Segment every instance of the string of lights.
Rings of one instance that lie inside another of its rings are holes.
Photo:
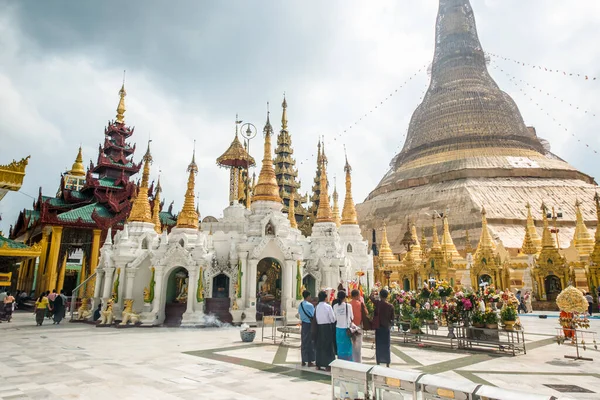
[[[582,78],[587,81],[597,81],[597,77],[593,76],[589,74],[577,73],[570,72],[563,70],[554,68],[550,68],[517,60],[497,54],[486,52],[486,56],[487,55],[494,57],[501,60],[512,62],[518,65],[526,67],[531,67],[534,69],[540,70],[545,72],[556,73],[560,74],[564,76],[577,77]]]
[[[546,115],[562,130],[566,133],[570,135],[580,143],[584,144],[585,146],[596,154],[599,154],[598,150],[592,147],[589,143],[585,143],[566,127],[560,122],[555,117],[555,116],[545,109],[529,94],[518,85],[520,80],[505,72],[504,73],[505,75],[512,84],[533,104],[538,107],[538,109]],[[493,69],[499,70],[499,68],[493,65],[492,66]]]

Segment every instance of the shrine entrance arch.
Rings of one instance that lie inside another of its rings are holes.
[[[166,282],[164,296],[163,296],[165,315],[164,325],[169,326],[179,326],[181,323],[183,313],[185,312],[187,307],[188,289],[189,284],[188,271],[185,267],[175,267],[170,271],[166,277]]]
[[[561,280],[558,276],[554,275],[548,275],[544,281],[545,286],[546,298],[549,301],[555,301],[557,296],[562,290]]]
[[[281,262],[274,258],[270,257],[265,257],[258,262],[256,281],[257,305],[256,309],[257,315],[257,320],[262,320],[262,315],[281,315],[282,268]]]

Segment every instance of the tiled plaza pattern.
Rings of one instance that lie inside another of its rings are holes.
[[[90,325],[66,323],[57,326],[47,322],[41,327],[35,327],[33,314],[16,312],[13,322],[0,324],[0,348],[2,363],[0,370],[0,399],[161,399],[209,399],[230,400],[281,399],[323,400],[330,398],[329,375],[300,367],[300,353],[297,347],[278,346],[260,342],[260,329],[254,344],[242,344],[237,328],[184,329],[172,328],[132,329],[97,328]],[[429,373],[532,392],[552,394],[561,398],[600,399],[600,352],[588,346],[584,356],[595,358],[594,362],[569,360],[562,357],[575,351],[569,346],[558,346],[553,338],[556,332],[557,318],[543,320],[528,316],[522,319],[526,326],[527,354],[515,357],[401,346],[393,346],[393,368],[414,369]],[[573,385],[586,389],[587,393],[561,393],[556,390],[561,385]],[[374,363],[374,350],[366,343],[363,353],[366,363]],[[600,321],[594,319],[590,330],[600,329]]]

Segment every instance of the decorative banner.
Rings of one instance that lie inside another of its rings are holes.
[[[237,298],[241,298],[242,294],[242,279],[243,275],[242,268],[242,264],[241,260],[238,260],[238,268],[237,287]]]
[[[300,267],[301,262],[299,259],[297,262],[296,288],[296,300],[302,300],[302,277]]]
[[[201,268],[199,270],[199,274],[197,287],[197,291],[196,296],[197,302],[203,302],[204,300],[204,270],[205,269]]]
[[[492,56],[498,59],[515,63],[518,65],[528,67],[546,72],[551,72],[560,74],[564,76],[575,76],[583,79],[587,81],[595,81],[598,79],[595,77],[587,74],[573,73],[562,70],[541,66],[520,61],[506,57],[492,53],[487,53],[486,51],[486,55]]]
[[[119,300],[118,291],[120,279],[120,273],[121,269],[119,268],[117,268],[116,273],[116,279],[113,284],[113,290],[112,297],[115,303],[118,303]]]

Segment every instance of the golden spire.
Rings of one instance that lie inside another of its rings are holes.
[[[69,172],[70,175],[79,176],[85,176],[86,172],[83,164],[82,151],[82,149],[80,145],[76,159],[72,166],[71,170]]]
[[[468,229],[466,229],[465,232],[465,253],[468,254],[473,254],[473,249],[471,243]]]
[[[417,226],[413,223],[410,229],[410,233],[413,240],[414,240],[415,244],[412,245],[412,249],[418,252],[422,251],[421,250],[421,246],[419,243],[419,235],[417,235]]]
[[[384,221],[383,228],[383,233],[381,243],[379,250],[379,260],[385,262],[396,261],[387,238],[387,227]]]
[[[293,228],[298,228],[297,223],[295,215],[295,198],[294,193],[295,195],[295,190],[293,187],[290,194],[288,212],[288,218],[290,222],[290,226]]]
[[[537,252],[541,251],[541,239],[536,229],[533,217],[532,216],[530,203],[529,205],[529,201],[526,205],[527,211],[527,220],[526,229],[529,233],[529,234]]]
[[[422,229],[422,234],[420,243],[421,249],[422,258],[424,258],[428,251],[427,242],[424,229]]]
[[[160,200],[160,194],[162,190],[160,183],[160,175],[157,181],[157,185],[155,191],[154,200],[154,204],[152,218],[155,228],[153,229],[160,235],[162,227],[160,219],[160,213],[161,209]]]
[[[449,225],[447,215],[444,215],[443,220],[443,249],[447,257],[453,258],[460,257],[460,255],[456,247],[453,242],[449,229]]]
[[[546,250],[555,248],[556,244],[552,235],[549,227],[547,214],[548,210],[545,204],[543,202],[541,208],[543,215],[543,224],[542,245],[542,249],[546,249]]]
[[[334,222],[338,228],[341,226],[339,210],[338,199],[338,195],[336,185],[336,179],[334,176],[334,180],[333,205],[333,210],[332,210]]]
[[[322,159],[321,165],[320,188],[320,193],[319,204],[317,212],[316,222],[334,222],[332,215],[332,211],[330,205],[327,184],[326,163],[323,157]]]
[[[265,136],[263,161],[257,184],[254,188],[252,202],[261,201],[270,201],[279,203],[283,202],[279,194],[279,187],[276,179],[271,152],[271,136],[273,132],[269,117],[269,113],[267,113],[267,120],[263,131]]]
[[[578,252],[580,256],[586,256],[590,255],[594,248],[594,240],[588,230],[584,222],[580,207],[581,204],[578,199],[575,204],[576,212],[576,226],[574,235],[573,239],[573,243]]]
[[[597,192],[594,197],[596,209],[597,217],[597,222],[595,236],[595,242],[593,251],[590,256],[591,261],[597,266],[600,266],[600,197]]]
[[[282,104],[282,117],[281,121],[282,131],[287,131],[287,126],[288,122],[287,117],[287,103],[285,95],[285,92],[284,94],[284,98]]]
[[[143,158],[144,164],[141,184],[138,190],[137,196],[136,196],[129,216],[128,221],[133,222],[144,222],[153,223],[151,209],[148,196],[148,185],[150,170],[150,164],[152,161],[152,157],[150,151],[150,142],[149,140],[147,150]]]
[[[183,207],[177,218],[177,228],[189,228],[198,229],[198,214],[195,208],[195,176],[198,171],[198,168],[195,162],[195,144],[194,146],[194,151],[192,160],[187,169],[189,173],[186,193],[185,194]]]
[[[125,102],[124,99],[127,94],[124,87],[124,81],[119,93],[120,98],[117,109],[116,122],[119,123],[123,124],[124,122],[124,114],[126,110],[125,106]]]
[[[437,215],[434,215],[432,219],[432,250],[441,250],[441,246],[439,241],[436,223],[436,219]]]
[[[523,254],[532,255],[537,253],[537,249],[529,231],[526,226],[525,233],[525,234],[522,246],[521,251]]]
[[[351,173],[352,169],[349,163],[346,154],[346,160],[345,164],[344,169],[346,175],[345,180],[346,191],[342,214],[342,225],[358,225],[357,216],[355,205],[353,201],[352,192],[352,188]]]
[[[493,251],[495,246],[489,231],[487,222],[486,213],[485,207],[482,207],[481,216],[482,214],[482,230],[479,242],[477,247],[476,254],[486,250]]]

